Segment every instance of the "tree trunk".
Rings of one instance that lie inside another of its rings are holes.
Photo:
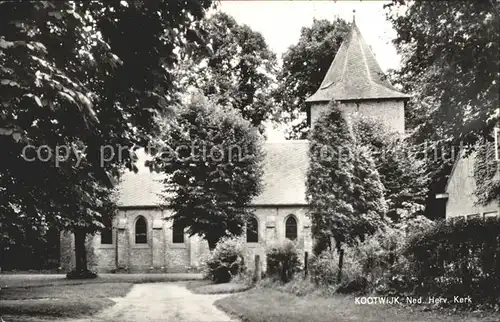
[[[337,282],[339,283],[341,282],[343,265],[344,253],[344,249],[342,249],[340,243],[337,243],[337,247],[339,255],[339,259],[338,270]]]
[[[305,279],[308,275],[308,252],[306,251],[304,255],[304,277]]]
[[[74,230],[75,242],[75,258],[76,266],[75,271],[80,272],[86,271],[87,269],[87,255],[85,242],[86,238],[86,232],[84,229],[78,228]]]
[[[211,251],[213,251],[215,248],[217,244],[220,239],[220,238],[215,237],[211,236],[206,236],[206,239],[208,243],[209,249]]]

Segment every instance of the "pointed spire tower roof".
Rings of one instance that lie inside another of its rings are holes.
[[[318,102],[335,100],[339,101],[372,99],[408,99],[409,96],[398,91],[391,85],[379,65],[373,53],[362,36],[357,26],[354,17],[351,30],[339,49],[330,67],[317,92],[307,99],[306,102]]]

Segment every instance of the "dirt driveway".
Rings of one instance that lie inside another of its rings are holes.
[[[112,300],[117,301],[117,304],[88,319],[71,320],[71,322],[112,321],[135,322],[150,321],[158,322],[162,321],[181,322],[216,322],[237,321],[218,309],[213,305],[214,301],[228,295],[209,295],[195,294],[191,292],[181,283],[146,283],[146,284],[135,284],[126,297]]]

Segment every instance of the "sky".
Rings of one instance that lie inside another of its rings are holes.
[[[391,1],[360,0],[356,1],[305,1],[275,1],[231,1],[223,0],[217,9],[233,16],[238,23],[246,24],[263,35],[271,49],[280,57],[286,51],[289,46],[297,43],[300,35],[301,28],[312,24],[314,18],[332,20],[339,17],[351,22],[355,14],[356,23],[366,41],[371,47],[381,67],[384,71],[397,68],[401,62],[391,41],[396,35],[391,25],[386,19],[383,5]],[[282,131],[268,127],[268,141],[279,141],[284,139]]]
[[[297,43],[302,27],[311,25],[314,18],[332,20],[337,16],[351,22],[353,18],[353,11],[355,9],[356,23],[366,41],[370,45],[377,58],[382,69],[395,68],[399,65],[399,58],[394,47],[390,42],[395,37],[395,33],[385,16],[383,5],[391,1],[329,1],[325,0],[321,1],[228,1],[222,0],[218,10],[231,14],[239,23],[246,24],[263,35],[271,49],[280,56],[286,51],[289,46]]]

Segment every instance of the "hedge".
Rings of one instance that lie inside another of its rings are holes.
[[[444,221],[440,222],[431,229],[416,235],[408,242],[404,252],[410,261],[411,267],[410,273],[416,281],[416,292],[430,294],[437,294],[445,296],[471,296],[473,302],[493,305],[498,302],[500,295],[500,218],[462,220],[454,223]]]

